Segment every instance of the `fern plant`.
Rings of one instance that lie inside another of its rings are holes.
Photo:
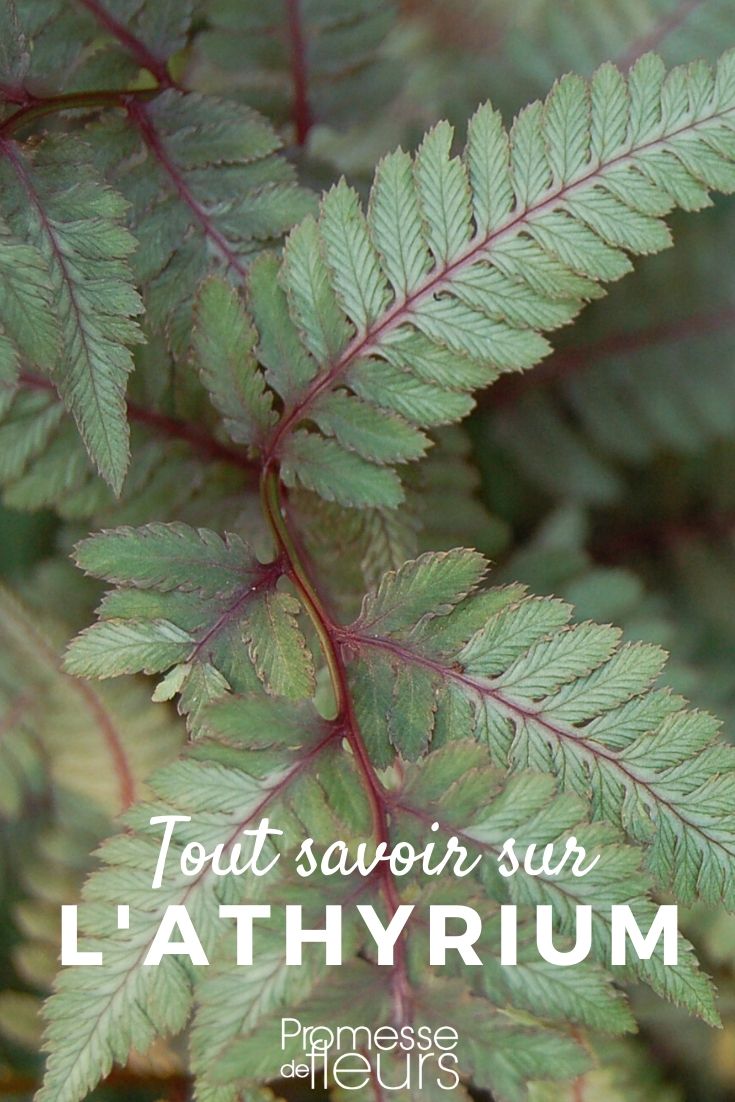
[[[282,1035],[283,1018],[323,1027],[456,1028],[456,1098],[487,1090],[500,1102],[576,1097],[587,1085],[601,1097],[668,1096],[657,1075],[629,1071],[642,1054],[622,1039],[637,1023],[621,984],[640,984],[712,1026],[720,1021],[713,986],[683,935],[672,967],[660,952],[610,965],[611,907],[624,903],[646,929],[661,898],[733,909],[735,755],[713,719],[659,681],[665,652],[605,624],[577,620],[564,600],[530,595],[512,572],[493,586],[487,556],[501,552],[509,532],[480,508],[460,422],[501,375],[532,369],[552,351],[549,339],[644,257],[673,243],[666,217],[711,206],[711,192],[735,192],[735,52],[669,70],[650,52],[625,69],[606,62],[589,79],[567,74],[507,127],[490,102],[473,112],[462,151],[448,121],[433,125],[412,154],[400,149],[381,157],[366,199],[342,177],[316,199],[282,152],[284,24],[261,4],[35,4],[18,0],[3,14],[0,261],[4,275],[0,299],[0,478],[10,507],[55,510],[58,548],[73,557],[81,577],[38,569],[22,603],[1,602],[8,759],[51,778],[61,834],[70,792],[123,819],[95,854],[80,910],[81,949],[103,954],[100,966],[63,968],[44,1010],[46,1067],[38,1102],[76,1102],[165,1043],[199,1102],[266,1101],[304,1045]],[[306,145],[312,123],[336,124],[333,52],[368,89],[378,42],[392,27],[389,6],[285,4],[296,142]],[[298,878],[293,864],[306,837],[320,855],[341,838],[352,855],[405,845],[463,846],[473,875],[455,881],[378,863],[370,874]],[[481,918],[480,967],[429,961],[427,917],[435,905],[472,907]],[[569,836],[600,859],[583,880],[568,869],[501,877],[497,862],[510,835],[521,846],[562,845]],[[221,877],[204,865],[189,876],[180,862],[193,844],[230,858],[264,817],[280,832],[263,847],[273,867],[266,879]],[[302,906],[304,925],[323,925],[326,905],[342,905],[341,966],[333,969],[318,948],[294,968],[286,953],[282,914],[291,903]],[[552,907],[557,945],[570,947],[577,905],[591,908],[591,959],[559,970],[533,951],[534,908]],[[185,905],[207,965],[173,953],[151,968],[146,957],[165,910]],[[255,901],[271,908],[255,925],[255,963],[237,964],[239,934],[219,918],[219,906]],[[229,50],[228,30],[248,40],[248,68],[229,99],[213,97],[211,64]],[[357,905],[371,905],[384,925],[414,908],[389,965],[378,959]],[[74,636],[59,667],[59,596],[79,587],[82,617],[97,603],[96,619]],[[517,964],[499,964],[502,906],[518,907]],[[401,1060],[385,1060],[395,1098],[444,1097],[445,1088],[401,1083]],[[179,816],[158,887],[151,888],[163,816]],[[453,547],[452,504],[483,550]],[[40,973],[22,976],[5,1016],[45,983]],[[3,802],[17,816],[25,785],[14,764]],[[358,1097],[382,1099],[386,1083],[369,1077]]]

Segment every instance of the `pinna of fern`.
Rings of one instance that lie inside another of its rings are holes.
[[[379,165],[366,219],[355,193],[342,181],[324,197],[318,222],[308,218],[289,236],[279,277],[284,300],[272,288],[277,262],[265,257],[254,266],[250,280],[250,303],[266,377],[285,407],[276,425],[263,409],[250,431],[266,462],[277,461],[287,486],[297,482],[331,500],[354,506],[396,506],[402,494],[393,466],[421,455],[426,446],[425,429],[464,416],[472,406],[471,391],[492,382],[500,373],[530,367],[549,351],[541,332],[569,322],[585,302],[600,295],[600,284],[630,271],[629,253],[651,253],[671,244],[662,217],[676,205],[695,210],[709,204],[708,188],[730,191],[735,184],[732,163],[732,55],[723,56],[716,75],[700,63],[665,75],[661,63],[649,55],[634,67],[627,82],[612,65],[601,68],[588,88],[580,78],[568,77],[558,83],[544,106],[535,103],[518,116],[509,137],[490,106],[481,108],[471,121],[464,159],[451,157],[452,129],[441,123],[425,138],[414,160],[399,150]],[[288,370],[276,358],[276,326],[290,349]]]

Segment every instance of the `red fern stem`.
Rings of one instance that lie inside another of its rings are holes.
[[[283,512],[279,471],[276,466],[265,466],[261,486],[263,511],[286,568],[286,572],[299,594],[317,634],[329,671],[336,703],[337,713],[334,722],[336,729],[342,734],[351,750],[371,808],[375,843],[390,850],[390,812],[386,793],[371,762],[355,713],[341,646],[341,628],[332,621],[300,557]],[[411,1020],[412,1010],[404,940],[402,936],[396,944],[392,980],[394,1021],[398,1027]],[[394,877],[388,865],[382,862],[376,870],[390,919],[394,916],[400,903]]]
[[[304,146],[313,123],[312,115],[308,92],[308,69],[306,51],[306,44],[303,27],[300,0],[285,0],[287,21],[291,58],[291,73],[293,88],[293,99],[292,114],[295,130],[296,143],[300,146]]]
[[[40,97],[29,95],[24,99],[22,107],[6,119],[0,126],[0,137],[9,138],[18,130],[45,116],[68,110],[92,110],[100,108],[124,108],[130,99],[149,100],[159,94],[162,89],[110,90],[103,89],[80,93],[72,93],[46,97]],[[5,102],[15,102],[10,99]]]

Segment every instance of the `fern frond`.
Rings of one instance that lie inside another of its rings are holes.
[[[673,691],[695,699],[701,707],[711,708],[722,718],[725,737],[732,737],[735,678],[726,656],[734,641],[730,606],[735,597],[732,550],[727,539],[714,534],[728,530],[720,528],[718,518],[713,518],[711,535],[701,534],[686,520],[652,516],[651,524],[610,538],[609,565],[596,562],[597,539],[587,516],[577,507],[557,508],[531,537],[497,572],[498,581],[521,580],[537,593],[558,595],[575,605],[575,620],[612,620],[622,627],[627,640],[664,643],[672,654],[664,671],[664,681]],[[722,478],[707,465],[707,477]]]
[[[12,234],[6,223],[0,221],[0,271],[2,278],[0,289],[0,323],[3,333],[12,343],[18,364],[21,356],[28,362],[53,367],[58,359],[60,336],[54,317],[54,293],[50,274],[42,253],[32,245],[24,242]],[[11,396],[17,379],[11,377],[7,381],[3,377],[3,385]]]
[[[30,157],[15,141],[2,140],[0,170],[7,218],[13,230],[31,245],[25,263],[33,266],[39,291],[27,291],[23,309],[39,311],[50,304],[54,312],[38,328],[36,337],[27,337],[23,350],[42,354],[31,362],[52,378],[74,418],[95,465],[116,492],[120,490],[128,462],[128,435],[124,399],[127,376],[133,367],[129,347],[141,338],[135,318],[142,308],[127,262],[136,244],[121,223],[126,206],[120,196],[102,184],[89,164],[89,156],[81,146],[76,151],[78,161],[69,162],[69,139],[62,144],[49,139]],[[9,264],[12,260],[13,241],[6,236],[2,244]]]
[[[696,897],[735,906],[729,869],[735,852],[735,838],[722,816],[735,786],[735,758],[731,749],[716,739],[717,723],[703,713],[683,711],[679,698],[650,689],[663,664],[663,652],[647,644],[619,645],[614,630],[589,624],[566,628],[570,607],[550,599],[519,598],[517,588],[500,589],[465,600],[468,586],[457,578],[454,596],[455,612],[438,618],[430,607],[431,573],[439,560],[429,554],[386,577],[355,623],[341,637],[356,659],[353,677],[364,732],[377,762],[385,763],[393,757],[390,742],[406,756],[415,757],[430,736],[438,746],[470,729],[489,746],[496,761],[512,770],[534,768],[562,776],[565,787],[582,794],[591,791],[595,816],[620,823],[631,837],[648,846],[651,876],[689,903]],[[399,595],[408,582],[424,596],[424,608],[404,609]],[[380,610],[395,603],[399,613],[383,630]]]
[[[553,1087],[542,1084],[531,1085],[529,1096],[530,1102],[577,1102],[574,1091],[579,1096],[580,1090],[600,1102],[682,1102],[682,1095],[678,1086],[669,1083],[652,1064],[644,1047],[635,1041],[623,1040],[614,1040],[595,1044],[593,1050],[598,1067],[585,1073],[577,1082],[568,1088],[557,1085]]]
[[[275,589],[282,572],[279,562],[263,565],[237,536],[227,536],[224,541],[213,532],[177,525],[152,524],[138,529],[119,528],[82,542],[76,549],[77,562],[87,573],[119,585],[102,602],[99,621],[71,643],[64,663],[68,671],[82,677],[112,677],[135,672],[168,673],[156,692],[159,700],[182,693],[182,710],[196,722],[201,708],[230,689],[242,692],[255,691],[263,681],[270,691],[296,697],[308,696],[313,688],[313,659],[296,617],[297,604],[289,594]],[[107,663],[112,651],[118,656],[113,666]]]
[[[512,20],[505,43],[503,62],[536,89],[546,87],[564,71],[569,69],[586,74],[608,58],[613,58],[625,69],[650,49],[659,52],[669,64],[688,62],[695,57],[715,58],[720,51],[722,42],[732,35],[732,10],[726,0],[701,0],[697,3],[683,3],[679,0],[645,0],[633,9],[621,0],[606,5],[603,0],[584,3],[579,0],[563,0],[555,5],[552,0],[543,0],[529,8],[526,18]]]
[[[662,216],[678,204],[694,210],[709,204],[708,189],[735,189],[733,162],[734,66],[732,54],[722,57],[715,75],[704,64],[665,73],[655,56],[643,57],[626,79],[612,66],[602,66],[589,85],[574,76],[562,79],[545,102],[521,111],[509,136],[490,106],[482,107],[471,122],[463,160],[452,156],[452,129],[443,122],[427,135],[414,160],[398,150],[379,166],[366,219],[352,190],[342,181],[325,196],[318,221],[308,218],[288,237],[281,280],[309,368],[310,380],[288,399],[284,417],[271,435],[265,457],[280,459],[285,477],[344,505],[391,505],[399,494],[388,439],[401,459],[411,457],[400,441],[408,430],[389,421],[397,416],[420,429],[460,418],[472,407],[470,391],[507,371],[529,368],[549,351],[540,331],[569,322],[585,302],[602,294],[601,283],[620,278],[632,267],[628,254],[657,252],[671,242]],[[365,401],[384,422],[385,439],[376,465],[360,442],[359,427]],[[342,439],[327,439],[300,424],[336,433],[332,411],[338,393]],[[272,345],[272,317],[260,321],[261,340]],[[336,475],[338,456],[350,473]]]
[[[447,114],[455,122],[469,117],[478,102],[488,97],[505,113],[511,115],[530,99],[543,94],[556,80],[570,71],[589,77],[600,64],[612,61],[625,72],[643,55],[654,50],[669,65],[686,64],[702,57],[713,62],[733,37],[735,27],[730,0],[641,0],[633,5],[624,0],[522,0],[512,5],[459,0],[450,13],[439,0],[429,0],[411,15],[429,43],[425,54],[418,60],[420,97],[413,110],[426,118]]]
[[[138,525],[153,521],[184,521],[195,525],[215,522],[218,529],[237,529],[246,513],[254,538],[258,528],[253,505],[257,500],[255,468],[244,451],[221,440],[214,408],[190,369],[178,371],[171,386],[151,398],[148,394],[156,369],[145,359],[135,372],[133,390],[147,397],[146,403],[128,399],[131,440],[131,460],[122,493],[117,498],[97,475],[72,422],[64,414],[64,409],[52,385],[35,374],[22,372],[19,387],[0,422],[0,485],[5,503],[13,509],[28,510],[49,507],[67,521],[91,521],[94,528],[108,528],[119,524]]]
[[[404,791],[396,800],[396,811],[401,823],[401,834],[418,842],[434,821],[446,839],[455,834],[473,851],[491,858],[481,874],[485,890],[492,900],[510,900],[520,906],[551,904],[560,931],[570,934],[574,931],[574,907],[586,904],[593,908],[593,955],[602,966],[609,966],[610,906],[624,894],[642,923],[650,922],[655,908],[645,896],[649,884],[637,874],[639,855],[632,849],[622,845],[607,824],[578,822],[585,805],[572,796],[553,797],[557,781],[552,777],[523,769],[508,781],[507,774],[488,772],[485,765],[487,750],[473,745],[458,730],[454,740],[416,766],[409,766]],[[491,922],[488,937],[493,949],[479,985],[487,998],[505,997],[537,1014],[545,1001],[544,1014],[557,1021],[574,1021],[594,1027],[596,1013],[612,1015],[607,1022],[619,1032],[629,1028],[625,1006],[610,1005],[609,991],[599,975],[579,975],[568,995],[574,1005],[565,1005],[564,990],[545,991],[544,966],[531,951],[517,966],[527,965],[539,984],[535,1006],[526,1001],[533,977],[517,981],[497,966],[498,930]],[[544,843],[574,834],[588,851],[603,854],[599,870],[581,881],[570,876],[534,878],[520,872],[502,885],[495,864],[511,829],[521,851],[535,841]],[[632,961],[620,973],[630,980],[646,983],[660,995],[713,1023],[718,1021],[709,980],[700,973],[688,942],[681,938],[678,968],[661,967],[660,957]],[[581,1013],[577,983],[597,992]],[[484,785],[482,799],[477,797],[474,785]]]
[[[471,729],[490,746],[496,761],[512,769],[532,767],[563,775],[565,785],[582,794],[591,790],[597,816],[620,822],[633,838],[650,846],[650,869],[664,886],[673,886],[684,901],[724,899],[733,907],[728,875],[735,844],[720,815],[733,786],[733,755],[715,739],[717,726],[708,716],[683,711],[680,699],[650,689],[664,662],[659,649],[645,644],[620,646],[617,631],[589,624],[566,629],[571,610],[560,601],[525,598],[516,586],[467,597],[481,579],[485,564],[479,555],[455,551],[444,555],[427,555],[386,576],[351,627],[337,631],[353,662],[350,669],[363,736],[377,765],[389,765],[396,747],[407,758],[417,758],[431,739],[437,747]],[[193,654],[201,662],[202,642],[227,676],[223,658],[216,659],[211,628],[204,630],[193,594],[140,592],[149,582],[130,569],[124,579],[138,589],[123,589],[104,599],[100,622],[73,642],[66,664],[78,672],[109,675],[141,668],[163,670],[179,662],[188,676]],[[251,584],[234,600],[217,595],[215,633],[244,630],[240,623]],[[116,577],[104,564],[106,543],[114,547],[125,535],[115,532],[83,544],[80,561],[99,576]],[[167,529],[160,527],[145,554],[169,556]],[[700,803],[706,791],[709,813],[703,820]],[[279,636],[293,638],[285,618]],[[181,688],[181,675],[173,675],[172,692]],[[163,570],[154,583],[166,590]],[[122,639],[129,645],[124,657],[118,649]],[[198,641],[191,633],[195,623],[200,624]],[[297,635],[288,646],[301,646]]]
[[[229,435],[234,442],[245,444],[257,443],[275,423],[277,417],[272,407],[272,394],[267,391],[264,378],[258,368],[254,353],[257,335],[236,292],[224,280],[212,278],[201,287],[197,302],[194,348],[202,378],[214,404],[221,414]]]

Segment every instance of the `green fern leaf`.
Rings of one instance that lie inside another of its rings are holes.
[[[425,452],[430,442],[424,434],[414,428],[399,416],[379,411],[343,390],[336,390],[327,394],[316,403],[313,412],[314,421],[325,435],[333,435],[342,446],[357,453],[367,460],[382,463],[403,462],[420,458]]]
[[[133,363],[128,346],[140,339],[138,325],[132,320],[141,310],[140,299],[133,287],[127,261],[136,244],[121,223],[125,208],[121,197],[101,184],[87,164],[89,155],[80,146],[72,163],[68,143],[47,141],[31,159],[14,142],[5,142],[1,170],[10,226],[27,240],[35,251],[26,250],[26,265],[31,259],[33,271],[39,272],[37,257],[42,258],[49,275],[40,274],[45,287],[40,302],[35,291],[37,312],[51,291],[62,342],[62,360],[41,361],[37,366],[52,371],[53,380],[74,416],[86,446],[99,471],[118,493],[128,464],[128,434],[125,405],[125,384]],[[27,335],[24,347],[47,352],[52,338],[48,321],[40,323],[35,337]],[[27,311],[30,291],[25,290]]]
[[[257,258],[251,266],[248,279],[249,305],[259,336],[258,357],[264,368],[268,382],[284,401],[290,402],[299,394],[304,385],[311,381],[316,371],[316,365],[300,341],[298,333],[289,313],[285,295],[278,284],[279,261],[274,254],[266,254]]]
[[[416,745],[404,745],[402,732],[413,728],[417,694],[427,695],[427,677],[433,688],[432,708],[424,707],[422,721],[440,743],[459,736],[469,725],[490,748],[495,761],[513,770],[531,768],[562,774],[566,787],[581,794],[591,791],[596,817],[620,823],[631,837],[648,846],[650,874],[687,904],[697,897],[735,907],[730,874],[735,842],[722,812],[732,796],[735,779],[735,757],[730,747],[716,739],[717,723],[703,713],[683,711],[679,700],[651,687],[665,660],[660,649],[644,644],[618,646],[615,631],[588,625],[567,629],[570,609],[554,599],[516,598],[512,590],[499,592],[496,610],[479,629],[464,619],[476,597],[443,616],[438,610],[421,619],[412,609],[404,620],[376,635],[371,623],[374,598],[367,598],[360,618],[344,632],[344,640],[358,660],[355,687],[359,704],[367,681],[375,683],[375,661],[385,662],[385,678],[396,684],[391,699],[389,733],[399,751],[416,757]],[[420,573],[438,565],[435,555],[426,557],[385,578],[381,586],[383,603],[396,595]],[[374,716],[376,737],[388,713]],[[385,742],[377,760],[386,758]],[[376,706],[367,699],[363,711]]]
[[[258,370],[253,351],[257,336],[234,290],[224,280],[212,278],[201,287],[195,312],[196,321],[194,347],[203,381],[223,419],[230,436],[236,443],[255,444],[276,421],[270,394],[266,391],[264,379]]]
[[[105,88],[131,88],[141,81],[141,69],[147,70],[144,79],[154,78],[165,85],[169,79],[166,61],[183,48],[191,27],[193,8],[192,0],[183,0],[176,4],[146,0],[128,6],[91,4],[60,5],[54,0],[8,0],[3,10],[0,31],[3,46],[0,55],[0,82],[23,103],[23,92],[28,89],[43,89],[44,94],[75,92]],[[122,27],[126,34],[115,33]]]
[[[275,590],[281,571],[279,563],[261,564],[247,545],[232,535],[222,540],[214,533],[180,524],[156,524],[137,529],[125,528],[109,531],[79,544],[76,561],[88,573],[119,585],[102,602],[99,622],[84,631],[70,644],[65,661],[67,670],[83,677],[114,676],[135,672],[163,673],[175,669],[158,692],[161,700],[181,691],[184,709],[198,717],[200,708],[230,688],[243,692],[253,691],[263,680],[270,691],[306,697],[313,687],[313,663],[296,617],[297,605],[290,595]],[[244,645],[250,642],[250,659]]]
[[[0,666],[0,700],[5,714],[11,716],[11,728],[26,731],[43,756],[55,786],[98,807],[106,815],[119,812],[141,796],[146,776],[176,755],[181,741],[181,730],[162,709],[152,710],[146,687],[134,681],[97,687],[74,679],[61,671],[61,650],[70,629],[46,613],[41,617],[3,590],[0,594],[0,640],[3,657]]]
[[[236,536],[221,537],[205,529],[195,530],[183,524],[152,524],[139,529],[123,528],[101,533],[76,545],[76,563],[83,571],[119,585],[134,585],[141,589],[154,589],[167,592],[177,589],[183,592],[195,591],[203,596],[222,596],[234,593],[241,586],[252,582],[255,565],[251,554],[245,544]]]
[[[53,312],[54,295],[48,266],[39,250],[19,240],[12,234],[7,225],[0,222],[0,271],[2,275],[2,285],[0,291],[0,324],[28,363],[54,367],[57,363],[60,338],[59,328]]]
[[[348,451],[333,440],[323,438],[315,433],[299,430],[291,435],[283,459],[282,474],[285,484],[292,486],[298,482],[326,499],[347,506],[373,505],[395,507],[404,499],[400,482],[392,470],[372,464],[354,452]]]
[[[297,615],[301,609],[300,602],[288,593],[265,593],[264,598],[254,604],[249,617],[245,639],[249,644],[250,654],[259,676],[274,694],[296,699],[310,696],[315,689],[313,659],[298,624]]]
[[[326,451],[289,429],[316,416],[330,390],[344,384],[371,406],[399,413],[422,428],[459,418],[469,409],[467,390],[490,383],[499,373],[528,369],[550,349],[539,331],[569,322],[586,302],[602,294],[601,283],[619,278],[631,268],[629,256],[657,252],[671,244],[670,232],[661,218],[679,202],[691,209],[708,202],[708,189],[733,191],[733,55],[725,54],[714,73],[704,64],[666,74],[652,54],[633,67],[627,81],[611,66],[602,67],[589,84],[577,77],[562,78],[547,99],[520,112],[508,136],[490,107],[482,107],[470,125],[464,158],[452,157],[452,128],[442,122],[427,135],[413,162],[399,151],[379,166],[365,220],[356,193],[341,181],[323,200],[319,221],[308,219],[292,232],[286,247],[281,276],[293,322],[304,343],[298,390],[289,392],[285,421],[273,430],[265,452],[280,457],[292,482],[296,465],[301,483],[332,500],[363,506],[388,504],[378,481],[372,497],[360,468],[354,465],[355,495],[348,493],[353,476],[346,474],[340,498],[323,473]],[[667,185],[669,170],[679,182],[675,195]],[[467,371],[452,372],[453,355]],[[689,199],[682,195],[687,179],[694,190]],[[273,347],[275,339],[264,330],[264,345]],[[387,445],[374,459],[387,463]],[[321,431],[336,432],[328,418]],[[274,326],[261,307],[263,325]],[[405,458],[396,438],[397,457]]]
[[[16,388],[20,364],[18,351],[15,345],[10,339],[0,332],[0,415],[6,412],[12,403]]]
[[[65,669],[73,675],[91,677],[112,677],[139,672],[151,674],[162,672],[186,659],[195,641],[192,636],[169,621],[158,619],[149,620],[144,623],[128,621],[122,618],[111,618],[88,629],[76,639],[73,648],[66,657]],[[110,661],[111,655],[115,655],[114,663]]]

